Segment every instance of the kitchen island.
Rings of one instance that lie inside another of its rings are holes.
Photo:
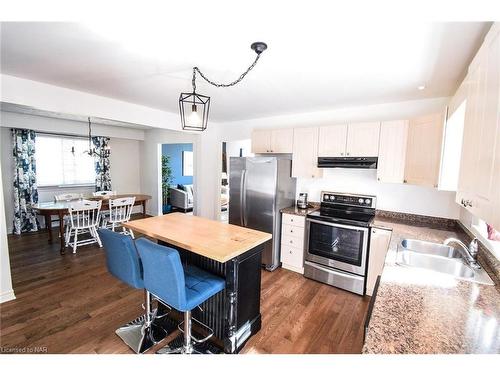
[[[179,213],[165,215],[127,222],[125,227],[155,239],[160,243],[178,250],[184,264],[191,264],[208,271],[225,279],[226,283],[225,289],[203,303],[200,309],[193,310],[193,317],[215,330],[211,345],[227,353],[237,353],[251,336],[261,329],[260,303],[261,259],[264,244],[272,238],[271,234],[203,218]],[[168,314],[168,331],[173,330],[182,319],[182,314]]]

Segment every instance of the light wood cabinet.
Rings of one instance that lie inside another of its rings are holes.
[[[291,153],[293,146],[293,129],[289,128],[284,129],[262,130],[254,130],[252,133],[252,153]]]
[[[498,227],[500,223],[500,192],[499,180],[500,161],[498,156],[500,145],[500,27],[497,23],[492,27],[478,53],[471,64],[466,78],[467,96],[464,132],[458,189],[456,197],[457,202],[467,209],[474,215]]]
[[[409,122],[406,120],[392,121],[382,122],[380,129],[380,136],[379,151],[377,173],[377,180],[381,182],[392,183],[403,183],[404,179],[405,166],[407,143]]]
[[[292,153],[293,147],[293,129],[287,128],[289,129],[277,129],[271,131],[271,153]]]
[[[336,125],[321,127],[319,129],[318,156],[321,157],[344,157],[346,153],[346,144],[347,140],[348,124],[339,124],[341,125]]]
[[[383,268],[385,263],[385,259],[389,246],[392,233],[391,230],[373,227],[370,234],[370,245],[368,266],[366,290],[366,294],[371,296],[378,276],[382,274]]]
[[[305,218],[302,216],[287,214],[282,214],[282,227],[280,252],[282,267],[289,270],[303,274],[304,270],[303,266],[304,260],[304,249],[305,227]]]
[[[309,128],[295,128],[294,131],[293,141],[292,170],[292,177],[307,178],[315,178],[322,177],[323,173],[321,169],[317,168],[318,144],[319,128],[315,127],[311,127]]]
[[[379,144],[380,122],[368,122],[362,123],[343,124],[320,127],[319,131],[318,156],[323,157],[377,157],[379,150]]]
[[[258,154],[261,153],[266,153],[270,152],[271,148],[271,130],[253,130],[251,138],[251,147],[252,153]]]
[[[409,122],[407,148],[405,168],[405,183],[424,186],[437,187],[438,184],[443,132],[443,124],[444,118],[442,113],[439,113],[411,119]]]
[[[346,148],[346,156],[351,157],[376,157],[379,153],[379,144],[380,122],[367,122],[365,123],[350,123],[348,126],[348,130]]]

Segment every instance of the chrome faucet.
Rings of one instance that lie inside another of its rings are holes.
[[[471,268],[478,269],[482,267],[477,263],[478,245],[478,241],[475,237],[470,243],[468,247],[460,240],[456,238],[448,238],[442,243],[449,246],[450,243],[455,243],[459,245],[457,249],[464,259]]]

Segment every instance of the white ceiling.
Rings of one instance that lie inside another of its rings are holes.
[[[404,22],[328,22],[321,18],[300,17],[300,13],[288,16],[285,12],[273,22],[258,22],[247,17],[226,21],[223,14],[219,18],[182,15],[166,22],[122,22],[118,19],[84,24],[45,22],[1,23],[1,73],[34,80],[174,112],[178,112],[178,99],[180,91],[191,91],[191,69],[195,64],[213,81],[230,81],[239,76],[255,58],[249,47],[252,41],[263,40],[270,46],[257,65],[239,85],[229,88],[215,88],[197,79],[198,92],[212,97],[211,118],[216,121],[228,121],[352,106],[452,95],[491,23],[477,22],[430,23]],[[418,91],[418,85],[426,85],[426,90]]]

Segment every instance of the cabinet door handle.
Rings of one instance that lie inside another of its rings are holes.
[[[407,183],[407,180],[405,179],[404,178],[403,183]]]

